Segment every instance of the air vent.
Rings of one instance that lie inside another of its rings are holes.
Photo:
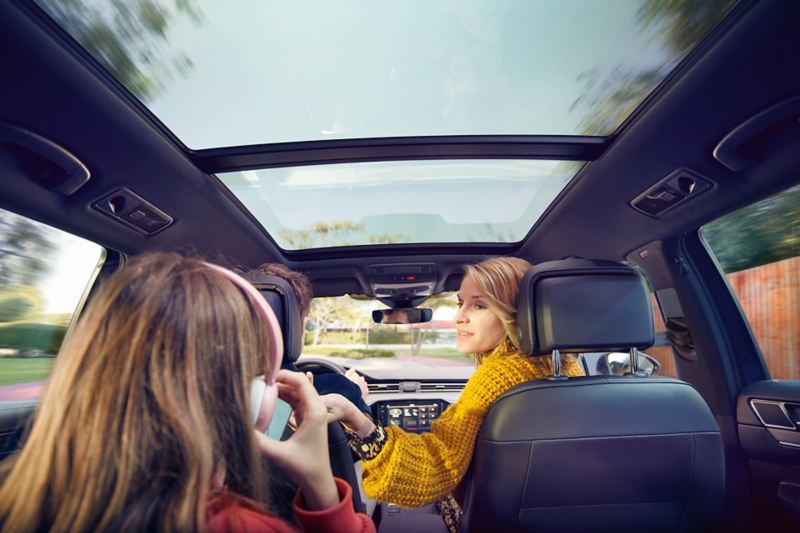
[[[464,389],[465,383],[463,382],[422,382],[420,389],[421,392],[459,392]]]
[[[399,392],[399,383],[369,383],[368,388],[371,393],[374,392],[386,393],[387,392]]]

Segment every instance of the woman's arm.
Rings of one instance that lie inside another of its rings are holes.
[[[385,431],[386,438],[381,448],[371,457],[365,456],[363,486],[367,495],[374,499],[412,507],[416,507],[437,501],[456,487],[468,468],[478,431],[490,406],[505,391],[518,384],[542,375],[527,359],[515,357],[498,357],[485,360],[469,380],[458,402],[445,410],[440,418],[433,422],[430,433],[414,434],[405,432],[396,427],[378,428],[363,439],[369,441],[376,437],[376,432]],[[338,404],[332,409],[328,397],[323,397],[333,418],[342,420],[351,430],[365,432],[375,427],[367,417],[353,408]]]

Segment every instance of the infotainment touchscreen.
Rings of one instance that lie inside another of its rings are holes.
[[[431,424],[441,413],[444,408],[443,402],[439,401],[431,401],[429,402],[410,402],[382,403],[379,407],[378,417],[385,426],[397,426],[408,431],[424,432],[429,430]]]

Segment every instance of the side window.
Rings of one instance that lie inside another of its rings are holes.
[[[0,403],[12,401],[38,399],[42,382],[48,375],[65,335],[68,326],[82,299],[84,292],[105,252],[103,248],[93,243],[4,210],[0,210]]]
[[[773,379],[800,379],[800,185],[783,192],[729,214],[703,227],[702,234],[710,251],[719,263],[749,322]]]

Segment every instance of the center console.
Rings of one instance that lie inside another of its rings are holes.
[[[408,401],[400,400],[396,401],[383,401],[372,405],[373,413],[380,424],[385,427],[396,426],[406,431],[419,433],[430,431],[431,424],[444,410],[449,404],[443,400],[430,400]]]

